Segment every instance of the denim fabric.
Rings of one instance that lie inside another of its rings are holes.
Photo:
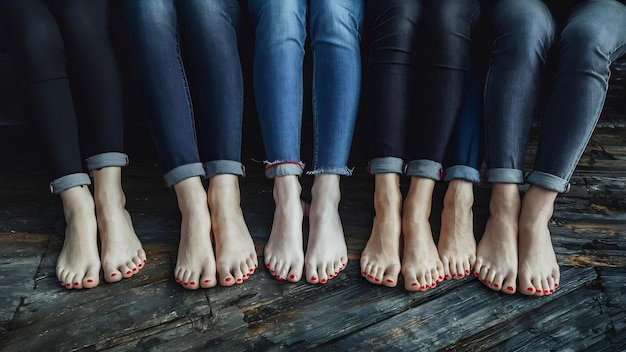
[[[303,89],[303,62],[307,29],[310,35],[313,64],[314,150],[312,174],[329,173],[343,175],[352,174],[347,164],[358,107],[361,77],[360,48],[360,32],[363,19],[364,5],[362,0],[250,0],[249,5],[255,28],[256,37],[254,67],[254,82],[256,101],[267,159],[266,177],[281,175],[298,175],[302,174],[300,147]]]
[[[371,160],[368,165],[368,170],[370,174],[388,173],[392,173],[403,174],[405,170],[404,160],[400,158],[392,157],[382,157],[380,158],[376,158]]]
[[[487,176],[489,182],[520,183],[524,182],[522,169],[528,136],[540,93],[545,71],[547,55],[553,41],[555,28],[550,11],[541,0],[501,0],[493,2],[493,11],[490,22],[494,36],[492,55],[485,87],[485,108]]]
[[[64,191],[73,187],[86,185],[90,185],[91,181],[89,175],[85,173],[77,173],[73,174],[65,175],[55,179],[50,183],[50,191],[54,194],[58,194]]]
[[[77,175],[81,175],[78,184],[89,184],[88,176],[83,173],[83,158],[108,152],[121,153],[123,149],[123,111],[120,74],[108,30],[108,1],[102,0],[85,1],[81,0],[22,0],[18,1],[2,0],[0,4],[0,22],[7,30],[13,46],[11,51],[14,61],[24,113],[30,127],[34,129],[43,153],[56,192],[66,186],[58,186],[70,178],[69,185],[73,185]]]
[[[124,153],[111,152],[107,152],[92,156],[86,159],[88,171],[100,169],[107,167],[123,167],[128,165],[128,156]]]
[[[372,25],[373,46],[368,69],[368,107],[371,125],[372,155],[373,159],[390,157],[410,159],[406,174],[439,180],[447,145],[463,104],[469,67],[472,40],[471,32],[479,16],[479,1],[453,0],[433,0],[413,1],[391,0],[369,0]]]
[[[462,179],[476,183],[480,181],[480,169],[484,152],[483,133],[483,106],[482,102],[483,92],[482,85],[478,77],[476,70],[470,68],[465,96],[460,115],[457,120],[455,125],[447,148],[447,152],[444,162],[444,180],[449,181],[453,179]]]
[[[231,161],[240,164],[243,102],[243,82],[237,44],[237,30],[240,11],[237,0],[125,0],[124,4],[125,18],[132,46],[132,57],[144,113],[155,142],[158,154],[166,172],[166,185],[171,186],[187,177],[205,176],[200,160],[207,164],[219,161]],[[243,175],[243,165],[233,168],[211,168],[213,174],[221,172]]]
[[[572,10],[564,23],[554,51],[556,66],[548,98],[542,118],[539,143],[534,168],[528,177],[528,182],[556,192],[563,192],[567,189],[568,183],[598,121],[607,92],[610,73],[609,66],[613,61],[626,53],[626,5],[613,0],[589,0],[581,3]]]

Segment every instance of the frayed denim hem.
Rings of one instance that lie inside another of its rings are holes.
[[[320,168],[307,172],[307,175],[329,174],[339,175],[342,176],[351,176],[354,170],[347,167],[333,167],[331,168]]]

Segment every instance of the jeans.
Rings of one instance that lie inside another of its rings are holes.
[[[240,12],[237,0],[124,0],[124,14],[132,48],[132,60],[145,117],[154,140],[159,157],[166,172],[164,178],[166,185],[170,187],[187,178],[196,176],[209,177],[219,174],[244,175],[241,159],[242,120],[243,108],[243,81],[237,43],[237,30]]]
[[[614,0],[591,0],[583,1],[561,13],[567,13],[562,23],[556,23],[546,4],[558,9],[558,2],[533,0],[521,4],[514,0],[501,0],[496,2],[493,21],[497,26],[493,57],[487,82],[486,101],[487,146],[489,167],[488,176],[489,182],[520,183],[524,181],[522,169],[527,140],[541,86],[545,84],[548,88],[548,98],[541,118],[540,137],[534,168],[526,180],[530,183],[557,192],[564,192],[599,118],[607,91],[611,63],[626,52],[626,6]],[[546,81],[544,73],[549,53],[549,61],[555,62],[555,69]],[[555,28],[563,28],[555,35]]]
[[[568,188],[568,183],[597,123],[602,110],[608,87],[610,72],[609,66],[615,60],[626,53],[626,5],[613,0],[588,0],[573,8],[562,28],[554,53],[556,68],[550,83],[549,95],[542,118],[539,143],[534,168],[527,178],[528,182],[556,192],[563,192]]]
[[[52,181],[50,187],[53,193],[59,193],[74,186],[90,184],[90,179],[83,166],[85,160],[88,171],[110,166],[123,166],[127,164],[127,157],[123,152],[123,111],[120,76],[108,29],[108,13],[107,0],[60,0],[56,1],[34,0],[0,0],[0,23],[6,26],[13,45],[12,55],[14,59],[25,116],[30,126],[34,129],[45,156]]]
[[[350,175],[351,171],[347,165],[358,109],[361,79],[360,44],[360,34],[364,13],[363,0],[249,0],[249,6],[255,28],[256,38],[254,64],[254,84],[256,101],[267,159],[265,173],[267,177],[302,174],[304,167],[300,155],[300,145],[303,91],[303,62],[307,29],[310,36],[313,64],[314,151],[312,174],[324,173]]]
[[[438,180],[442,177],[442,165],[454,126],[461,113],[465,97],[472,41],[471,32],[479,16],[479,1],[447,0],[402,1],[398,0],[370,0],[373,44],[368,71],[367,95],[370,118],[372,158],[369,167],[370,173],[403,172],[404,158],[411,160],[406,168],[406,174]],[[466,132],[471,133],[479,132],[477,128]],[[472,172],[472,181],[478,177]],[[453,177],[462,177],[460,173]]]

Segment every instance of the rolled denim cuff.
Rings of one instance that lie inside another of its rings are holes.
[[[204,178],[205,172],[203,164],[198,162],[198,163],[187,164],[179,166],[171,170],[164,175],[164,181],[167,187],[172,187],[176,184],[188,178],[199,176]]]
[[[455,179],[461,179],[476,183],[480,182],[480,173],[477,169],[464,165],[456,165],[449,167],[444,170],[444,181],[449,181]]]
[[[353,170],[347,167],[333,167],[329,168],[318,168],[311,171],[307,172],[307,175],[328,174],[338,175],[343,176],[351,176],[353,171]]]
[[[406,171],[406,176],[416,176],[431,179],[438,181],[442,179],[442,165],[438,162],[430,160],[422,159],[420,160],[415,160],[408,163]]]
[[[304,164],[300,161],[277,161],[271,162],[265,161],[266,166],[264,171],[266,177],[271,179],[276,177],[293,175],[300,176],[302,175],[304,168]]]
[[[108,153],[103,153],[92,156],[86,159],[87,164],[87,168],[89,171],[101,169],[107,167],[123,167],[127,166],[129,161],[127,154],[118,152],[106,152]]]
[[[528,176],[526,181],[533,185],[539,186],[546,189],[560,193],[566,193],[569,189],[569,182],[563,178],[550,174],[544,172],[536,171],[532,171]]]
[[[523,184],[524,182],[524,176],[522,170],[503,168],[496,168],[487,170],[487,178],[488,182],[493,183],[500,183]]]
[[[231,174],[241,176],[245,176],[245,168],[241,162],[230,160],[216,160],[204,163],[205,177],[210,178],[217,175],[224,174]]]
[[[368,170],[370,174],[391,173],[403,174],[404,168],[404,160],[399,158],[393,157],[383,157],[372,159],[368,164]]]
[[[74,174],[69,174],[53,180],[49,185],[51,193],[58,194],[70,188],[78,186],[86,185],[90,185],[91,181],[89,175],[85,173],[76,173]]]

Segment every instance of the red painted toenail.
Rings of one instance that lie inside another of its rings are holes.
[[[195,283],[196,282],[193,281],[189,282],[189,285],[195,285]]]
[[[329,278],[333,278],[335,276],[333,274],[329,274]]]
[[[87,282],[92,283],[93,281],[93,279],[88,279]]]
[[[428,288],[430,287],[429,284],[426,284],[425,287]]]
[[[140,268],[144,265],[140,263],[141,264],[138,264],[139,269]]]
[[[466,274],[469,274],[470,272],[469,268],[468,270],[467,268],[465,271]]]
[[[249,271],[249,273],[253,273],[254,271],[255,270],[251,268]]]
[[[321,283],[326,283],[327,280],[325,279],[321,279]]]
[[[463,277],[464,275],[465,274],[462,273],[458,274],[458,277]]]
[[[360,273],[364,276],[367,274],[365,273],[367,272],[363,271]]]
[[[534,290],[534,288],[532,287],[528,287],[527,290],[531,292],[535,291]]]
[[[511,286],[509,286],[508,285],[507,290],[512,291],[515,289]]]
[[[258,264],[255,263],[254,268],[258,268]]]
[[[147,259],[144,259],[143,262],[146,263],[147,261]]]
[[[434,287],[432,288],[436,287],[436,283],[431,283],[431,287]]]
[[[482,281],[483,283],[487,283],[486,279],[483,279]]]
[[[419,287],[421,288],[419,289],[425,289],[425,286],[423,285]]]
[[[79,282],[75,282],[74,285],[77,286],[79,285]]]
[[[67,283],[66,286],[69,287],[71,286],[71,283]]]
[[[229,278],[224,279],[226,280],[224,281],[229,282],[233,279],[229,277]]]
[[[443,277],[441,275],[437,278],[439,278],[439,280],[443,280]]]
[[[474,272],[474,276],[477,277],[479,277],[479,273],[478,272]]]
[[[499,286],[499,284],[495,283],[492,285],[496,288],[500,287]]]
[[[338,275],[339,272],[337,271],[336,270],[334,274],[336,275],[334,276]]]
[[[543,290],[543,293],[546,294],[550,291],[547,290]]]
[[[270,263],[265,263],[265,265],[268,269],[270,267]]]
[[[183,282],[183,285],[187,285],[188,283],[187,282]]]
[[[555,291],[552,289],[549,290],[551,294],[552,293]]]
[[[393,283],[393,280],[391,279],[387,279],[386,282],[391,283]]]
[[[311,279],[312,281],[316,281],[317,279],[317,277],[316,276],[312,276]]]
[[[209,283],[211,281],[207,279],[204,280],[205,283]]]
[[[137,268],[133,268],[132,271],[135,272],[138,270]]]
[[[60,284],[63,285],[64,285],[64,282],[63,281],[59,281]]]
[[[557,287],[560,285],[557,283],[556,282],[554,286]]]
[[[455,277],[457,275],[454,273],[450,276]]]
[[[449,274],[445,274],[445,277],[446,279],[451,277],[450,276]]]
[[[241,278],[237,278],[236,280],[237,282],[241,282],[244,280]]]
[[[371,275],[369,275],[368,278],[372,279],[375,278]]]
[[[411,286],[417,286],[418,284],[414,282],[414,283],[411,284]]]
[[[381,280],[379,278],[375,278],[375,281],[378,282]]]
[[[133,272],[129,270],[129,271],[126,272],[126,274],[130,274]]]
[[[116,273],[112,273],[111,276],[111,277],[115,277],[117,274]]]
[[[291,274],[290,277],[291,279],[295,279],[297,277],[293,274]]]
[[[275,271],[274,270],[270,270],[270,274],[274,275],[275,273]]]

